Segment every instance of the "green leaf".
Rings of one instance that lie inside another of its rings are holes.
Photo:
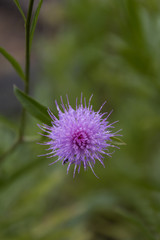
[[[42,105],[32,98],[20,90],[15,86],[14,87],[14,92],[16,96],[22,105],[32,116],[36,118],[42,122],[46,124],[51,124],[51,120],[49,116],[47,111],[47,107],[46,107]]]
[[[111,137],[112,143],[114,143],[116,145],[125,145],[127,144],[120,139],[116,137]]]
[[[41,6],[43,2],[43,0],[40,0],[37,8],[34,16],[33,19],[30,32],[30,47],[32,44],[32,42],[35,30],[38,19],[39,14],[41,7]]]
[[[17,7],[25,22],[26,22],[26,18],[22,9],[18,0],[14,0],[14,4],[15,3]]]
[[[21,78],[21,79],[25,81],[25,76],[23,71],[21,67],[18,62],[13,58],[15,57],[13,57],[4,49],[0,47],[0,52],[11,64],[15,70]]]

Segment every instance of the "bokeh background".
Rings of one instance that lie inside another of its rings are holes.
[[[89,100],[90,94],[94,95],[92,103],[97,111],[102,103],[107,100],[104,111],[114,110],[109,121],[119,120],[115,127],[115,131],[122,128],[123,140],[126,144],[115,151],[112,158],[105,158],[106,169],[97,163],[94,170],[101,180],[96,178],[90,170],[86,172],[82,171],[73,179],[71,170],[67,176],[66,171],[67,165],[63,166],[59,163],[48,167],[50,160],[43,157],[36,157],[45,151],[44,147],[29,141],[19,145],[15,151],[0,162],[0,240],[40,240],[76,240],[160,240],[160,234],[160,4],[159,0],[56,0],[45,0],[42,6],[35,35],[33,42],[31,60],[31,80],[30,93],[37,101],[50,108],[56,113],[54,102],[56,98],[59,102],[61,96],[69,95],[71,105],[75,107],[75,98],[80,97],[81,91]],[[4,153],[14,142],[19,126],[21,107],[13,93],[13,83],[23,90],[23,84],[10,65],[1,55],[0,57],[0,154]],[[25,58],[25,45],[24,24],[19,13],[12,0],[0,0],[0,45],[13,55],[24,68]],[[37,121],[28,115],[25,135],[39,137],[38,132]],[[21,6],[26,14],[29,1],[20,0]]]

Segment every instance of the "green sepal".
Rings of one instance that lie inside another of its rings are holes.
[[[114,143],[116,145],[126,145],[125,141],[124,143],[120,138],[115,137],[111,137],[112,143]]]

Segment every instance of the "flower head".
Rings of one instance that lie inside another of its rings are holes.
[[[111,113],[101,113],[101,109],[105,103],[102,105],[100,109],[96,112],[92,110],[91,100],[92,95],[89,100],[88,107],[84,97],[84,102],[81,95],[81,101],[78,106],[76,99],[76,109],[72,109],[67,96],[67,104],[65,106],[61,97],[61,110],[57,102],[55,101],[58,112],[59,118],[56,118],[49,108],[48,112],[51,118],[52,127],[44,124],[38,126],[46,133],[45,135],[49,140],[42,144],[49,145],[50,152],[44,155],[51,157],[57,156],[57,160],[51,163],[50,165],[61,160],[62,164],[68,163],[67,174],[71,165],[74,164],[74,171],[73,176],[75,176],[76,170],[78,167],[78,172],[79,174],[81,165],[83,166],[85,171],[89,166],[96,177],[97,177],[93,169],[97,159],[105,168],[103,160],[104,155],[112,156],[109,152],[108,147],[117,147],[111,144],[111,137],[120,135],[116,133],[120,131],[114,133],[108,130],[114,128],[113,124],[116,122],[110,123],[108,122],[108,118]],[[106,115],[105,119],[103,117]]]

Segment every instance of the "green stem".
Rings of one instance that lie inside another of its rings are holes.
[[[30,73],[30,34],[31,22],[32,12],[33,8],[34,0],[30,0],[29,5],[26,22],[25,23],[25,35],[26,43],[25,60],[25,86],[24,91],[28,96],[29,91]],[[26,110],[23,108],[22,110],[20,126],[19,132],[19,136],[18,138],[13,144],[8,151],[5,152],[0,158],[0,162],[14,151],[20,143],[24,142],[23,141],[26,119]]]
[[[29,91],[30,73],[30,36],[31,20],[32,12],[33,8],[34,0],[30,0],[28,12],[26,21],[25,30],[26,45],[25,62],[25,76],[26,80],[25,83],[25,87],[24,91],[28,96]],[[25,128],[26,116],[26,111],[23,107],[22,112],[20,127],[19,134],[19,138],[22,142],[24,133]]]
[[[29,8],[27,16],[26,27],[26,64],[25,71],[26,79],[25,92],[28,93],[29,91],[29,86],[30,70],[30,33],[31,23],[31,19],[33,7],[34,0],[30,0]]]

